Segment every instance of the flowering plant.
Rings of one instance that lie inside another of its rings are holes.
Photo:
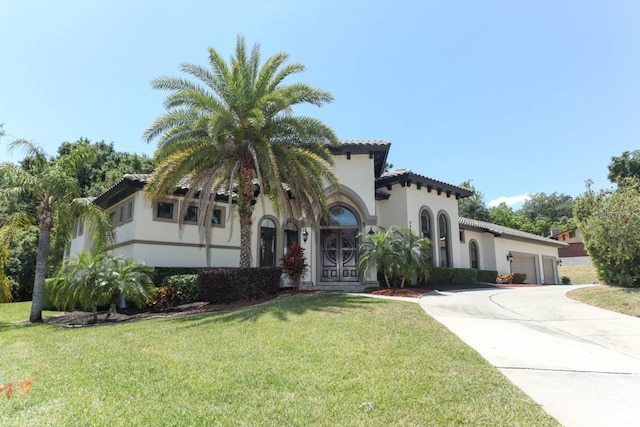
[[[298,288],[302,277],[309,266],[306,263],[306,258],[304,254],[304,249],[298,243],[294,243],[289,246],[286,254],[281,259],[281,266],[288,274],[294,288]]]
[[[514,278],[514,274],[513,273],[510,273],[506,274],[499,274],[496,279],[496,282],[499,283],[510,283],[512,282]]]

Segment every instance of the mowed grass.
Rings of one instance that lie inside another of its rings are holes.
[[[558,425],[556,421],[455,336],[424,313],[418,304],[339,294],[308,294],[283,297],[269,304],[223,313],[213,313],[67,330],[47,325],[24,326],[13,323],[28,316],[29,305],[24,303],[0,305],[1,348],[0,383],[34,379],[30,393],[0,400],[0,425],[5,426],[339,426],[431,426],[454,425],[494,426],[535,426]]]
[[[581,302],[606,309],[633,316],[640,317],[640,289],[636,288],[627,288],[610,286],[602,284],[597,286],[581,288],[570,291],[567,295],[572,298]]]
[[[563,265],[558,268],[560,276],[566,276],[570,278],[572,284],[590,284],[598,281],[595,268],[590,264],[586,265]]]

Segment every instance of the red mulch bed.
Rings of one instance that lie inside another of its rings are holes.
[[[414,298],[418,298],[424,294],[433,291],[433,289],[421,288],[409,288],[405,287],[403,288],[379,288],[371,290],[368,293],[385,296],[404,297]]]

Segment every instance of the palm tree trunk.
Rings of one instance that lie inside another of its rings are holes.
[[[38,245],[36,259],[36,266],[34,282],[32,303],[29,321],[33,323],[42,322],[42,314],[44,298],[44,287],[47,270],[47,263],[49,252],[50,234],[50,230],[41,228],[39,232]]]
[[[240,225],[240,234],[241,238],[240,247],[240,268],[251,268],[251,231],[253,208],[252,203],[254,195],[253,193],[252,170],[251,165],[244,164],[240,169],[239,173],[240,177],[238,196],[239,195],[238,206]]]

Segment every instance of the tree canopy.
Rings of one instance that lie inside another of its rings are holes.
[[[227,63],[214,48],[209,48],[209,68],[187,63],[181,65],[181,71],[197,81],[179,77],[160,77],[152,81],[153,88],[170,92],[163,102],[166,110],[143,134],[147,142],[159,140],[155,156],[157,166],[146,189],[151,198],[157,199],[174,192],[177,183],[187,175],[190,179],[190,189],[185,198],[193,198],[198,191],[198,221],[208,248],[211,240],[210,228],[216,193],[227,191],[235,199],[240,222],[240,267],[251,267],[251,225],[256,189],[268,197],[277,211],[283,208],[290,218],[318,218],[326,211],[325,186],[338,182],[332,169],[332,157],[328,147],[339,143],[332,129],[317,119],[293,115],[293,107],[300,104],[320,106],[333,100],[330,93],[302,83],[284,84],[285,79],[306,69],[301,63],[287,63],[289,56],[285,53],[277,53],[261,63],[259,44],[248,51],[243,37],[238,36],[234,55]],[[207,265],[210,265],[210,251],[207,249]]]

